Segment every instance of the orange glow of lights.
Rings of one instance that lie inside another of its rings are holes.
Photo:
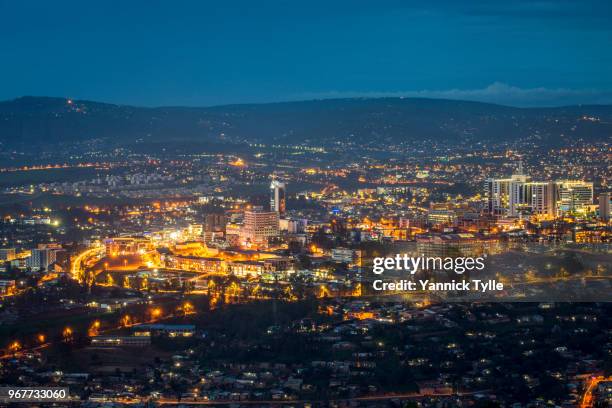
[[[9,351],[14,352],[20,351],[22,347],[21,344],[17,341],[12,341],[14,342],[10,343],[8,347]]]
[[[159,318],[162,314],[162,309],[158,307],[151,309],[150,314],[151,312],[151,317],[154,319]]]
[[[90,337],[97,336],[99,332],[99,327],[100,329],[101,324],[99,320],[95,320],[91,325],[88,330],[88,336]]]
[[[237,158],[236,160],[229,162],[229,165],[237,167],[243,167],[245,166],[245,162],[240,158]]]
[[[355,319],[362,320],[370,319],[374,318],[374,313],[372,312],[361,311],[353,314],[353,316]]]
[[[183,305],[183,311],[185,315],[195,313],[195,309],[193,305],[189,302],[185,302]]]
[[[126,314],[126,315],[123,316],[120,321],[120,325],[124,327],[130,326],[132,324],[132,320],[131,316]]]
[[[63,340],[66,342],[68,342],[72,340],[73,332],[73,330],[69,327],[64,328],[64,329],[62,333]]]

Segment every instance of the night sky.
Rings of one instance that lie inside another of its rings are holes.
[[[58,96],[146,106],[173,105],[207,105],[355,96],[420,96],[477,100],[522,106],[557,105],[580,103],[612,103],[612,1],[424,1],[419,4],[407,1],[251,1],[22,1],[0,0],[0,101],[25,95]]]

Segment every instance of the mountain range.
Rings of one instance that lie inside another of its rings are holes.
[[[519,108],[476,102],[418,98],[362,98],[318,100],[261,104],[250,104],[207,107],[166,107],[148,108],[51,97],[22,97],[17,99],[0,102],[0,142],[4,149],[53,148],[61,145],[100,140],[111,147],[137,143],[193,142],[217,144],[251,142],[258,143],[328,145],[341,143],[390,145],[431,139],[445,143],[482,142],[510,142],[520,139],[533,138],[550,145],[576,141],[612,141],[612,105],[584,105],[550,108]]]

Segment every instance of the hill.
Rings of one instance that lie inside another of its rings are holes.
[[[245,141],[267,143],[329,145],[337,142],[386,145],[428,139],[432,139],[451,144],[469,141],[511,141],[521,138],[537,138],[544,144],[554,144],[582,139],[587,141],[610,140],[612,136],[612,106],[572,106],[556,108],[517,108],[477,102],[413,98],[363,98],[319,100],[263,104],[253,104],[207,107],[168,107],[148,108],[46,97],[24,97],[0,103],[0,143],[6,148],[16,149],[39,148],[92,141],[100,141],[111,146],[139,143],[193,141],[217,144],[222,143],[240,143]]]

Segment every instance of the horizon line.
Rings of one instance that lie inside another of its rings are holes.
[[[386,99],[395,100],[415,100],[469,103],[494,106],[517,109],[559,109],[573,107],[605,107],[612,106],[612,101],[607,103],[576,103],[552,105],[523,106],[515,104],[485,101],[474,99],[467,99],[443,97],[422,96],[380,95],[365,95],[345,96],[326,96],[298,99],[284,99],[275,101],[253,102],[243,102],[216,104],[208,105],[204,104],[200,105],[189,105],[185,104],[167,105],[146,105],[112,102],[103,100],[84,98],[75,98],[68,96],[28,95],[22,95],[7,99],[0,100],[0,104],[4,104],[30,98],[33,99],[51,99],[62,100],[85,103],[95,103],[125,107],[148,109],[180,108],[203,109],[242,106],[265,105],[320,102],[329,101],[372,100],[382,100]]]

